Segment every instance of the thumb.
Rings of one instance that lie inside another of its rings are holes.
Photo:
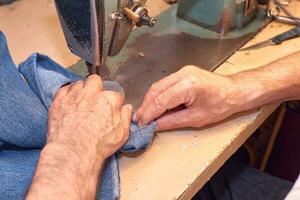
[[[121,113],[121,117],[122,123],[124,130],[124,141],[126,141],[128,139],[129,135],[129,127],[131,122],[132,110],[132,105],[128,104],[129,105],[124,105],[122,108]]]

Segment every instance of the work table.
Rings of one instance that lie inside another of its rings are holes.
[[[121,159],[121,200],[137,200],[141,199],[158,200],[189,199],[200,189],[221,166],[246,140],[275,109],[279,105],[267,105],[263,108],[239,114],[217,124],[200,129],[179,130],[157,134],[150,148],[142,153],[131,155],[123,155]],[[77,62],[79,58],[71,54],[67,48],[55,10],[53,0],[21,0],[11,5],[0,7],[0,30],[6,34],[9,43],[9,47],[15,62],[19,63],[33,52],[40,52],[48,55],[62,65],[69,66]],[[277,46],[269,47],[249,52],[236,52],[214,72],[222,74],[230,74],[258,67],[300,50],[300,39],[294,39]],[[267,39],[289,29],[290,26],[273,22],[254,38],[245,45],[247,46]],[[149,9],[155,16],[169,7],[164,1],[160,0],[153,1],[149,0],[148,5]],[[295,15],[300,15],[300,1],[294,1],[288,9]]]

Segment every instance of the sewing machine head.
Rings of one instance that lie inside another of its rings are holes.
[[[145,25],[151,27],[155,26],[156,20],[148,15],[148,11],[144,6],[146,0],[55,0],[56,7],[65,36],[69,48],[72,52],[86,61],[89,67],[89,73],[100,73],[99,67],[105,64],[107,57],[117,55],[124,45],[130,33],[136,25],[138,27]]]
[[[58,13],[68,46],[72,52],[86,61],[89,67],[89,73],[100,73],[100,66],[103,66],[106,62],[107,57],[114,56],[120,52],[134,26],[139,27],[145,25],[151,27],[155,26],[156,20],[148,15],[148,11],[144,6],[146,0],[55,0],[56,6]],[[187,21],[218,33],[221,38],[233,29],[242,29],[256,17],[259,5],[267,4],[269,0],[183,0],[178,3],[177,16]],[[256,32],[261,26],[254,26]],[[242,32],[236,36],[242,36]]]

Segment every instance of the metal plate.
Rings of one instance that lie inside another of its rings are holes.
[[[148,33],[145,33],[136,38],[135,42],[126,48],[129,58],[119,64],[119,68],[116,74],[115,79],[124,87],[126,95],[126,102],[133,104],[134,108],[136,108],[140,105],[145,93],[152,83],[168,75],[177,71],[186,65],[196,65],[206,70],[211,71],[221,64],[227,57],[231,55],[233,51],[241,46],[241,39],[245,40],[247,37],[235,39],[220,40],[212,39],[204,39],[184,33],[176,34],[170,34],[154,36]],[[138,54],[143,54],[143,57]]]

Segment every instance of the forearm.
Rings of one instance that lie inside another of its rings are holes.
[[[57,199],[95,199],[96,190],[101,169],[104,160],[90,152],[78,151],[78,149],[74,149],[66,147],[63,145],[51,144],[47,144],[45,148],[42,150],[36,171],[34,178],[26,199],[29,200],[39,199],[52,200],[54,196]]]
[[[48,123],[48,131],[47,144],[41,153],[34,177],[26,198],[27,200],[44,199],[42,200],[63,199],[74,200],[81,199],[90,200],[95,199],[101,169],[106,158],[110,156],[118,150],[126,141],[129,135],[129,127],[131,119],[132,107],[128,105],[123,106],[124,100],[122,95],[118,93],[109,91],[102,91],[102,79],[97,75],[91,75],[84,81],[78,81],[61,88],[56,94],[49,110]]]
[[[239,96],[240,98],[239,111],[249,110],[269,103],[286,101],[287,100],[295,100],[300,99],[300,52],[298,52],[293,54],[259,68],[252,70],[242,72],[231,76],[236,82],[239,87]]]

